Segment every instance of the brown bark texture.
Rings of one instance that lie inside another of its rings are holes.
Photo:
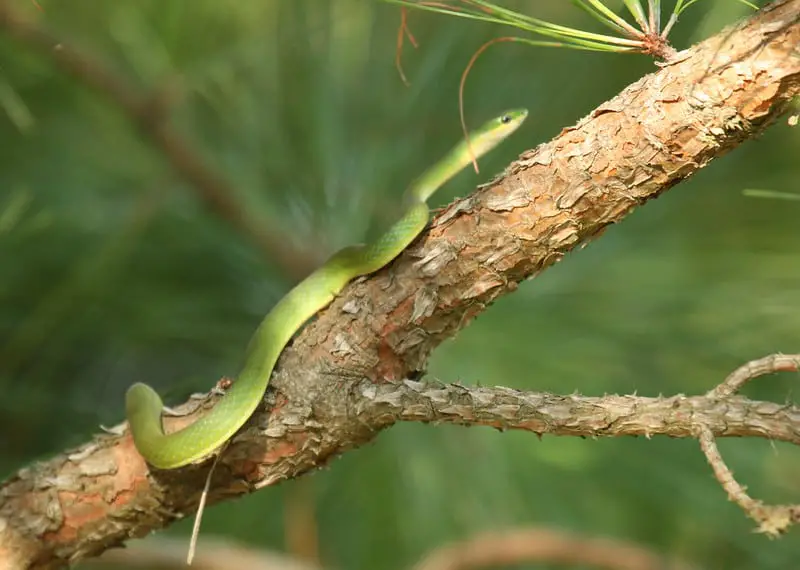
[[[226,449],[214,475],[209,502],[214,503],[317,469],[329,459],[373,439],[379,431],[399,421],[431,421],[510,428],[567,435],[659,435],[697,437],[699,422],[715,436],[761,436],[800,444],[800,409],[796,406],[753,401],[731,394],[665,398],[556,396],[496,388],[477,388],[405,380],[418,375],[435,346],[458,332],[500,296],[510,292],[633,211],[747,140],[756,137],[785,111],[791,98],[800,92],[800,0],[777,1],[741,23],[674,57],[550,141],[525,152],[495,179],[437,214],[430,228],[392,264],[372,276],[353,283],[284,351],[263,405]],[[51,459],[28,466],[0,485],[0,569],[41,569],[62,567],[149,533],[195,512],[209,462],[173,472],[154,472],[138,455],[123,424]],[[192,398],[167,419],[168,430],[192,422],[219,398],[218,391]]]

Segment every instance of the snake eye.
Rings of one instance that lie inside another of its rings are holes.
[[[500,122],[504,124],[507,124],[511,122],[511,117],[508,115],[504,115],[500,118]]]

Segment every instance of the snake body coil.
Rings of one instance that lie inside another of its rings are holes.
[[[410,205],[404,216],[373,244],[366,246],[352,246],[339,251],[280,300],[262,321],[250,342],[242,371],[214,408],[194,423],[176,432],[165,434],[162,424],[163,401],[149,385],[134,383],[126,393],[126,414],[135,445],[143,457],[153,466],[163,469],[179,468],[207,457],[234,435],[255,410],[261,401],[280,353],[300,327],[317,312],[329,304],[347,283],[356,277],[377,271],[395,258],[418,236],[428,222],[429,210],[426,201],[435,191],[477,157],[484,155],[517,129],[527,116],[527,109],[515,109],[495,118],[470,135],[470,144],[462,141],[443,159],[427,170],[408,190]]]

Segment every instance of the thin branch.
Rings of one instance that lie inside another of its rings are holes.
[[[800,372],[800,355],[792,355],[774,354],[757,360],[751,361],[742,366],[729,375],[724,382],[707,393],[709,397],[728,397],[738,392],[748,382],[764,375],[781,372]]]
[[[219,461],[229,442],[226,442],[215,457],[208,472],[198,506],[191,534],[186,561],[187,566],[192,565],[196,552],[198,539],[209,491],[214,473]]]
[[[750,497],[743,486],[738,483],[724,461],[716,445],[714,430],[709,426],[701,423],[697,428],[698,438],[701,448],[713,470],[715,476],[732,501],[742,508],[749,517],[758,523],[760,531],[773,537],[786,532],[791,525],[800,523],[800,504],[792,505],[777,505],[771,506]],[[709,398],[731,398],[748,382],[765,375],[780,372],[798,372],[800,368],[800,355],[792,355],[774,354],[745,364],[733,372],[719,385],[707,394]]]
[[[320,570],[319,566],[312,564],[281,554],[236,544],[231,541],[206,536],[203,540],[193,567],[198,570]],[[133,545],[129,548],[108,550],[103,556],[85,563],[85,568],[107,568],[112,567],[141,568],[148,570],[155,568],[184,568],[186,543],[182,538],[160,538],[146,541]]]
[[[606,570],[690,570],[698,568],[684,562],[663,557],[641,546],[618,540],[599,538],[540,528],[522,529],[479,534],[468,539],[438,548],[426,556],[413,570],[463,570],[535,563],[557,565],[577,565]]]
[[[309,258],[308,252],[296,250],[280,231],[269,229],[265,221],[253,218],[237,200],[235,189],[201,157],[200,153],[170,127],[166,114],[173,96],[169,89],[149,96],[136,86],[113,72],[94,56],[76,47],[69,41],[62,40],[44,27],[27,20],[15,11],[10,0],[0,0],[0,30],[19,43],[51,60],[62,70],[96,91],[106,96],[110,103],[121,109],[161,153],[174,169],[188,184],[206,208],[260,248],[266,258],[277,263],[294,277],[304,277],[319,260]]]
[[[701,448],[713,470],[715,476],[728,495],[729,499],[742,508],[749,517],[759,524],[758,531],[774,537],[786,532],[790,526],[800,523],[800,504],[788,505],[766,505],[762,501],[751,498],[746,492],[745,488],[736,481],[732,473],[725,463],[716,445],[714,435],[708,427],[700,427],[698,437]]]
[[[395,66],[399,76],[404,85],[411,86],[404,72],[402,61],[402,53],[405,38],[408,37],[409,41],[415,49],[418,48],[418,42],[408,26],[407,17],[407,11],[405,7],[401,7],[401,20],[398,31],[396,43]]]
[[[364,399],[354,411],[361,417],[377,416],[386,422],[405,421],[491,427],[500,430],[524,430],[540,435],[577,436],[581,437],[666,436],[677,438],[694,438],[701,428],[706,428],[716,437],[757,437],[800,445],[800,406],[751,400],[737,396],[718,398],[705,395],[691,396],[650,397],[629,395],[585,396],[577,394],[565,395],[523,391],[501,387],[478,387],[428,382],[405,381],[378,386],[366,383],[362,385],[360,394]]]

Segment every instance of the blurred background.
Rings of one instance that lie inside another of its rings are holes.
[[[173,404],[237,371],[247,340],[264,314],[303,274],[341,246],[376,238],[398,214],[405,185],[459,141],[458,83],[470,56],[486,41],[509,32],[487,24],[412,11],[407,22],[420,47],[403,47],[404,86],[395,65],[400,8],[370,0],[133,1],[57,0],[15,1],[19,11],[94,55],[145,95],[169,89],[171,124],[235,189],[229,198],[298,253],[290,264],[261,248],[246,230],[226,222],[186,183],[116,104],[67,75],[47,57],[0,34],[0,401],[0,470],[4,474],[86,440],[103,425],[122,421],[124,389],[135,380],[146,380]],[[560,393],[698,394],[708,390],[744,361],[778,351],[800,352],[799,202],[745,197],[745,187],[800,192],[800,132],[783,121],[644,207],[585,248],[504,298],[433,355],[429,375],[443,380]],[[201,537],[226,536],[257,547],[318,559],[328,569],[406,569],[434,547],[483,531],[538,526],[622,539],[714,569],[790,568],[800,554],[797,530],[778,542],[753,533],[753,525],[722,491],[694,440],[586,440],[443,426],[399,425],[315,474],[207,510]],[[435,197],[434,207],[471,192],[525,150],[549,139],[638,78],[656,69],[651,58],[499,44],[478,59],[464,93],[467,119],[473,127],[508,107],[527,106],[532,114],[518,133],[482,160],[480,176],[467,169]],[[755,496],[771,502],[796,502],[800,492],[800,452],[762,440],[724,440],[719,445],[734,472]],[[671,38],[676,49],[687,47],[751,12],[735,0],[704,0],[683,15]],[[503,4],[560,24],[605,31],[569,2],[524,1]],[[797,378],[787,374],[746,388],[748,397],[791,401]],[[162,534],[185,538],[192,524],[184,520]]]

